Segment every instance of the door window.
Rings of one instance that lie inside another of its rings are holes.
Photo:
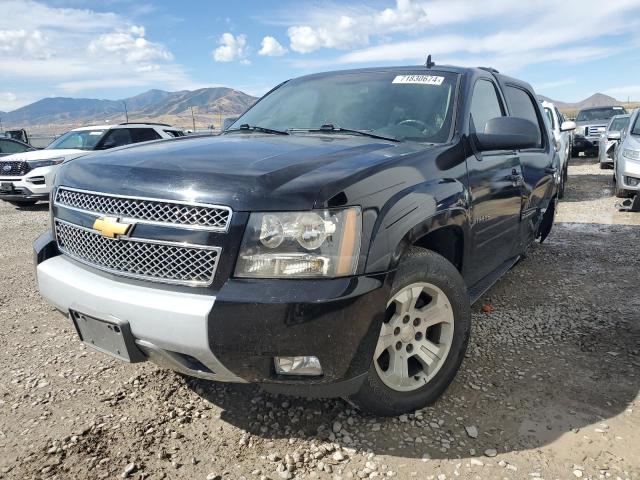
[[[484,132],[486,123],[493,118],[505,116],[493,82],[483,79],[479,79],[476,83],[474,87],[471,106],[471,117],[475,131],[480,133]]]
[[[529,120],[536,125],[538,132],[538,137],[537,148],[542,148],[542,128],[532,99],[528,93],[523,89],[511,86],[506,86],[505,93],[510,106],[512,116]]]
[[[136,143],[149,141],[156,140],[162,138],[160,134],[157,133],[154,129],[150,128],[134,128],[136,129],[131,129],[131,133],[132,143]]]

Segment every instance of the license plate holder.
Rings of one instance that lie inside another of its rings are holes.
[[[128,322],[120,320],[105,320],[71,310],[69,315],[81,340],[90,347],[101,352],[119,359],[126,362],[133,363],[146,360],[144,354],[139,350],[135,344],[135,339],[132,333]]]
[[[0,185],[0,193],[8,194],[13,192],[14,190],[14,186],[12,182],[1,182]]]

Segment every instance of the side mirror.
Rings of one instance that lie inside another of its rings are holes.
[[[571,131],[576,129],[576,123],[573,121],[565,121],[561,124],[560,129],[562,131]]]
[[[608,140],[615,141],[620,140],[621,138],[621,133],[619,132],[609,132],[607,136]]]
[[[503,150],[516,150],[536,147],[540,145],[540,133],[538,127],[532,122],[523,118],[511,117],[498,117],[489,120],[485,126],[484,133],[476,133],[477,146],[480,151]]]

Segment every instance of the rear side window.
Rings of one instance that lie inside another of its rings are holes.
[[[506,86],[505,93],[510,106],[512,116],[526,119],[534,123],[538,129],[538,148],[542,148],[542,132],[540,122],[532,99],[528,93],[524,90],[513,86]]]
[[[150,128],[136,128],[131,130],[131,134],[132,142],[135,143],[150,141],[155,140],[162,138],[154,129]]]
[[[184,132],[177,130],[164,130],[164,132],[170,136],[175,137],[180,137],[184,136]]]
[[[503,110],[499,99],[497,93],[495,85],[489,80],[480,79],[476,83],[474,87],[471,106],[471,117],[475,131],[480,133],[484,132],[486,124],[490,119],[503,116]]]
[[[123,146],[132,143],[132,139],[130,129],[124,128],[116,128],[109,131],[105,136],[102,142],[101,149],[108,149]]]

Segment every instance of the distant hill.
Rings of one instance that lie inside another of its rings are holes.
[[[551,99],[540,94],[538,98],[552,102],[561,110],[579,110],[583,108],[617,105],[622,105],[626,104],[610,96],[600,93],[596,93],[581,101],[573,103],[564,102]]]
[[[77,126],[95,123],[117,123],[125,120],[124,104],[126,104],[130,121],[141,120],[173,123],[179,126],[192,124],[191,107],[193,108],[197,128],[220,122],[221,118],[240,115],[258,99],[243,92],[225,87],[214,87],[190,91],[186,90],[173,92],[154,89],[132,97],[121,100],[115,100],[57,97],[45,98],[10,112],[2,113],[3,128],[41,127],[56,128],[64,130]]]

